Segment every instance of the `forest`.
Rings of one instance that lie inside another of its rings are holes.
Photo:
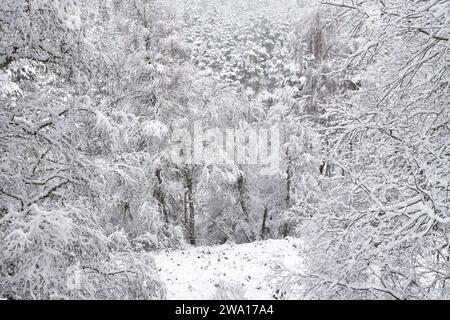
[[[161,300],[187,297],[186,288],[198,287],[193,296],[208,299],[237,299],[254,297],[251,292],[259,290],[273,299],[384,299],[407,300],[450,299],[450,0],[2,0],[0,4],[0,299],[17,300],[66,299],[70,300],[101,299]],[[222,279],[214,285],[216,291],[206,294],[207,281],[198,277],[185,285],[179,279],[187,270],[181,268],[175,280],[164,271],[169,259],[199,277],[213,264]],[[246,284],[258,280],[253,291],[233,285],[237,276],[224,269],[229,258],[240,268],[251,266]],[[283,258],[288,265],[265,266],[270,260]],[[271,277],[258,277],[262,267]]]

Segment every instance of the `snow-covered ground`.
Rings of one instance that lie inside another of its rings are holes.
[[[155,261],[161,277],[167,283],[167,299],[178,299],[192,300],[203,299],[279,299],[283,297],[280,289],[280,278],[289,270],[298,272],[302,265],[301,245],[298,239],[288,238],[283,240],[270,240],[240,245],[226,245],[211,247],[198,247],[185,250],[173,251],[163,251],[155,256]]]

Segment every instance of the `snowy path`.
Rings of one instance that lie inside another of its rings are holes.
[[[292,238],[283,240],[271,240],[240,245],[227,245],[212,247],[199,247],[185,250],[173,251],[164,251],[155,256],[155,261],[161,277],[167,283],[167,299],[184,299],[188,300],[205,299],[278,299],[277,278],[285,268],[296,270],[301,266],[300,241]]]

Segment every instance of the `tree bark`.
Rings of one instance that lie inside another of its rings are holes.
[[[153,197],[154,195],[154,197],[158,202],[163,213],[164,219],[164,220],[168,225],[169,223],[169,210],[165,199],[165,195],[163,190],[162,187],[163,182],[162,178],[161,173],[162,170],[158,168],[155,172],[155,175],[157,179],[157,185],[154,191]]]
[[[292,160],[289,154],[289,148],[287,148],[286,153],[287,160],[286,179],[286,193],[285,204],[285,208],[288,209],[291,207],[291,193],[293,172],[292,169]],[[289,236],[289,224],[286,222],[284,222],[281,228],[281,233],[283,237],[284,238],[288,236]]]
[[[270,230],[266,225],[267,224],[268,214],[268,209],[266,205],[264,208],[263,220],[261,232],[261,240],[267,240],[269,236]]]
[[[196,241],[195,218],[195,214],[193,198],[193,184],[192,169],[185,169],[185,182],[186,186],[185,197],[185,220],[186,226],[188,233],[188,238],[191,245],[196,245]]]
[[[247,198],[248,198],[245,185],[245,181],[244,177],[241,173],[237,180],[237,186],[239,194],[239,200],[242,211],[244,218],[245,223],[250,227],[251,227],[250,222],[250,211],[248,207]],[[251,242],[255,240],[255,235],[251,229],[249,235],[246,231],[245,234],[248,242]]]

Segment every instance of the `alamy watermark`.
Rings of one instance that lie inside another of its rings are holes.
[[[252,127],[233,129],[235,128],[214,128],[204,129],[201,122],[194,122],[192,129],[180,128],[174,129],[171,135],[169,150],[171,161],[179,165],[185,164],[206,165],[250,165],[257,166],[261,175],[273,175],[279,173],[280,163],[280,130],[278,126],[274,126],[270,128],[260,128]]]

